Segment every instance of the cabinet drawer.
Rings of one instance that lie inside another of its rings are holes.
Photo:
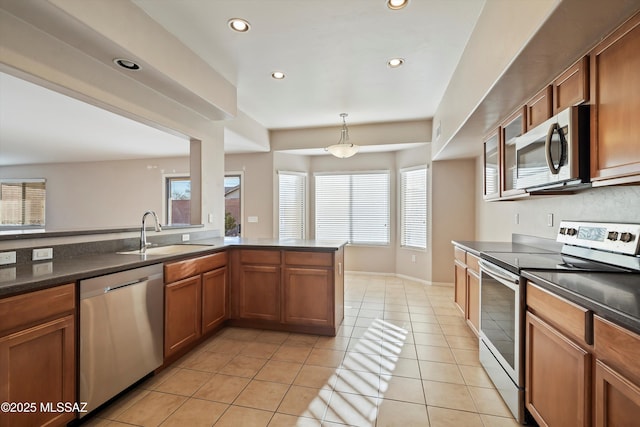
[[[75,284],[72,283],[64,285],[7,298],[0,300],[0,335],[11,330],[29,325],[52,317],[58,314],[72,311],[75,307]]]
[[[479,274],[479,258],[474,255],[470,254],[472,253],[467,253],[467,261],[466,261],[468,269],[473,271],[477,274]]]
[[[244,264],[268,264],[277,265],[281,263],[281,256],[279,250],[252,250],[244,249],[240,251],[240,262]]]
[[[573,339],[578,343],[584,345],[593,343],[593,332],[590,326],[592,321],[592,312],[575,304],[553,294],[529,282],[527,285],[527,291],[526,298],[528,309],[536,315],[555,327],[560,331]]]
[[[455,259],[466,265],[466,251],[456,246],[454,246],[454,255]]]
[[[296,251],[286,251],[284,254],[286,264],[289,265],[314,266],[321,266],[332,267],[333,263],[333,253],[308,252]]]
[[[165,283],[170,283],[179,280],[221,267],[227,265],[227,253],[223,252],[214,254],[171,263],[164,265],[164,277]]]
[[[597,316],[594,316],[595,353],[597,358],[601,360],[611,367],[619,371],[629,377],[635,384],[640,384],[640,364],[637,363],[640,359],[640,336],[634,333]]]

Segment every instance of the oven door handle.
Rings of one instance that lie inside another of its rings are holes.
[[[489,262],[485,261],[481,259],[479,262],[481,269],[485,270],[489,274],[507,283],[512,284],[518,285],[520,282],[520,277],[501,268],[496,266]]]

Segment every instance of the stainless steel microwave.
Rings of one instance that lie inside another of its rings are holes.
[[[578,186],[590,186],[589,141],[590,128],[589,121],[589,105],[569,107],[516,139],[516,188],[532,192],[536,191],[574,189]]]

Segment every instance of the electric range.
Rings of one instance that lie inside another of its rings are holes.
[[[526,306],[526,280],[521,273],[535,271],[627,274],[640,272],[640,224],[599,223],[572,221],[562,221],[558,230],[556,241],[564,245],[559,253],[482,252],[480,263],[480,361],[516,419],[521,423],[525,422],[524,397],[524,322]]]

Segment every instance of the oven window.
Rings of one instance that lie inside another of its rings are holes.
[[[515,318],[515,305],[516,295],[515,291],[509,288],[488,274],[482,274],[481,297],[481,330],[487,338],[512,368],[515,369],[515,329],[516,325]]]

